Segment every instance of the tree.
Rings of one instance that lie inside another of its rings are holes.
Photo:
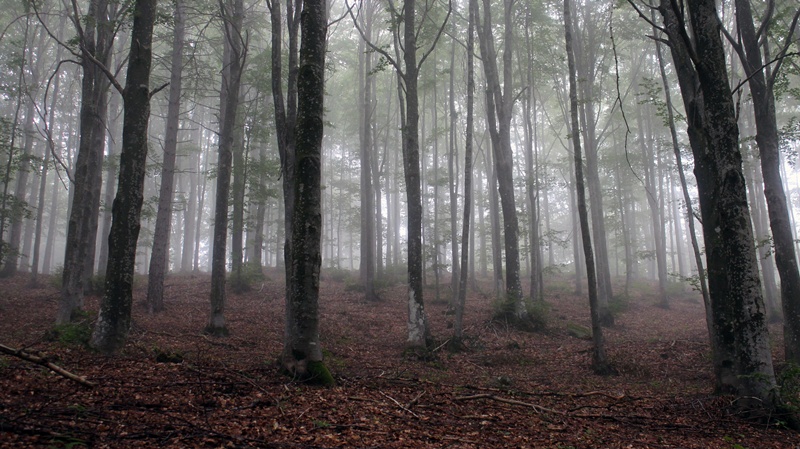
[[[290,286],[292,259],[292,244],[294,191],[295,139],[295,131],[297,115],[298,37],[302,0],[286,0],[286,20],[288,36],[288,63],[285,96],[283,89],[283,16],[279,0],[267,0],[271,21],[271,57],[272,91],[275,119],[275,131],[280,160],[284,205],[284,245],[283,249],[286,286],[286,302],[290,301],[291,293]],[[289,318],[287,309],[287,323]]]
[[[62,324],[71,321],[76,312],[83,308],[83,294],[94,263],[94,251],[97,231],[102,177],[102,163],[105,140],[105,123],[107,112],[107,94],[109,82],[103,70],[108,65],[113,41],[107,0],[91,0],[86,18],[70,16],[79,38],[81,63],[83,71],[80,116],[80,141],[72,181],[72,204],[67,231],[67,237],[63,268],[61,298],[55,324]]]
[[[226,55],[223,59],[223,77],[220,95],[220,128],[218,153],[216,199],[214,221],[211,291],[210,299],[211,313],[205,331],[210,334],[220,336],[228,334],[224,316],[226,296],[225,286],[226,274],[228,211],[232,161],[232,151],[234,144],[234,130],[240,97],[239,92],[242,72],[246,57],[247,47],[243,43],[241,29],[244,11],[242,0],[230,0],[226,3],[220,3],[221,15],[224,21],[223,25]]]
[[[786,360],[800,365],[800,276],[794,244],[794,239],[790,217],[780,172],[779,138],[775,106],[774,88],[782,61],[778,61],[774,70],[770,74],[768,70],[770,62],[763,59],[759,42],[769,26],[774,1],[769,1],[767,17],[757,32],[753,22],[753,17],[749,0],[735,0],[736,20],[739,37],[738,42],[730,39],[739,56],[746,73],[753,103],[756,126],[756,141],[759,151],[768,214],[775,247],[775,260],[780,279],[782,305],[784,318],[784,344]],[[785,55],[792,40],[792,35],[800,14],[799,10],[795,15],[784,47],[780,53],[779,58]]]
[[[163,290],[166,273],[168,269],[169,241],[172,217],[178,133],[182,82],[183,50],[185,30],[185,6],[183,0],[176,0],[175,6],[173,38],[171,60],[171,71],[167,117],[158,206],[148,278],[147,305],[150,313],[163,311]]]
[[[374,118],[374,107],[372,103],[372,82],[371,77],[373,68],[372,51],[367,52],[365,40],[359,41],[359,85],[358,106],[360,120],[359,125],[360,193],[361,209],[360,275],[367,301],[373,301],[377,299],[375,288],[375,242],[376,238],[373,178],[374,139],[372,125]],[[372,32],[374,9],[372,1],[366,1],[364,7],[363,12],[360,16],[366,40],[372,40]]]
[[[455,306],[454,338],[457,345],[463,338],[463,317],[465,305],[468,273],[468,263],[471,216],[473,207],[472,198],[473,152],[474,117],[474,91],[475,87],[474,74],[474,30],[477,13],[477,0],[468,0],[467,61],[467,105],[464,177],[464,201],[461,240],[461,259],[459,281]]]
[[[287,302],[287,318],[283,357],[283,367],[295,377],[328,385],[332,384],[333,380],[323,362],[322,350],[319,339],[319,323],[318,310],[321,252],[322,215],[321,210],[321,177],[322,163],[321,156],[324,116],[325,57],[327,30],[327,9],[325,0],[305,0],[301,17],[302,30],[297,83],[298,101],[297,128],[295,140],[296,159],[294,183],[294,222],[303,224],[292,229],[292,242],[293,256],[290,271],[290,296]]]
[[[763,417],[772,416],[781,406],[777,392],[753,238],[738,140],[739,131],[727,71],[714,0],[694,0],[686,3],[662,1],[658,8],[663,20],[663,30],[668,37],[687,116],[687,130],[695,161],[695,170],[707,257],[709,297],[711,305],[713,362],[717,389],[739,395],[738,407]],[[692,28],[687,29],[687,18]]]
[[[502,87],[497,65],[497,56],[494,46],[493,30],[490,0],[483,0],[483,24],[478,23],[478,32],[481,54],[487,86],[486,99],[487,116],[492,144],[493,159],[503,217],[503,233],[505,252],[506,299],[512,318],[523,319],[528,316],[521,287],[519,254],[519,226],[514,195],[513,174],[513,157],[511,145],[511,124],[514,99],[512,72],[512,53],[514,40],[512,19],[514,14],[513,0],[504,0],[504,22]],[[495,270],[499,270],[500,266],[495,266]]]
[[[114,353],[123,346],[130,328],[133,282],[136,251],[139,233],[148,146],[147,142],[151,92],[149,87],[152,58],[152,36],[156,13],[156,0],[135,0],[130,50],[125,88],[122,92],[124,105],[123,138],[121,151],[119,183],[112,210],[112,226],[109,238],[109,260],[106,272],[104,294],[100,304],[99,314],[90,342],[91,347],[105,353]]]
[[[577,191],[577,203],[580,221],[581,238],[585,257],[592,328],[593,347],[592,358],[592,369],[599,374],[609,374],[613,372],[608,360],[605,350],[605,344],[598,300],[598,287],[588,217],[581,151],[578,114],[577,78],[572,45],[572,26],[570,0],[564,0],[564,12],[565,38],[569,75],[571,134],[575,165],[575,175]]]
[[[417,20],[415,0],[406,0],[403,6],[402,15],[392,7],[390,12],[395,16],[392,22],[396,53],[394,57],[367,39],[357,21],[352,17],[359,32],[370,48],[380,53],[395,69],[398,79],[398,96],[405,101],[404,108],[401,104],[401,118],[404,179],[405,177],[408,212],[408,332],[407,344],[412,347],[428,347],[430,336],[424,307],[423,290],[422,206],[420,165],[419,136],[419,118],[418,76],[420,68],[435,47],[449,18],[450,7],[428,50],[418,60],[417,53],[419,28],[425,24],[425,20]],[[402,25],[403,44],[399,45],[400,25]],[[402,67],[400,62],[399,47],[403,48]]]

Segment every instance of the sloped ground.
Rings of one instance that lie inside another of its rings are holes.
[[[433,301],[433,290],[428,291],[427,306],[432,332],[440,345],[433,360],[422,360],[404,355],[406,308],[402,284],[381,290],[382,302],[364,303],[358,292],[335,280],[323,280],[321,336],[328,364],[337,379],[337,386],[328,389],[300,384],[280,374],[274,363],[281,349],[283,317],[283,286],[276,271],[247,294],[229,295],[227,313],[232,336],[219,340],[200,334],[208,315],[209,276],[173,276],[167,280],[165,313],[150,317],[141,303],[146,289],[137,287],[134,311],[135,325],[128,344],[120,356],[103,357],[78,345],[46,340],[57,308],[58,291],[51,285],[30,290],[24,277],[0,281],[0,343],[44,354],[59,365],[98,384],[90,389],[55,375],[41,367],[7,356],[0,356],[0,447],[116,447],[417,448],[800,448],[800,433],[748,422],[730,414],[732,398],[714,396],[703,308],[694,293],[675,295],[670,309],[657,308],[645,284],[617,315],[617,326],[606,331],[609,353],[619,375],[599,378],[590,370],[590,342],[580,337],[581,326],[589,326],[587,299],[572,295],[565,281],[550,280],[548,326],[544,332],[521,332],[491,320],[491,299],[478,291],[469,293],[466,313],[467,352],[451,353],[445,348],[453,317],[446,314],[446,300]],[[87,298],[87,309],[96,311],[98,298]],[[779,328],[774,329],[776,356],[780,351]]]

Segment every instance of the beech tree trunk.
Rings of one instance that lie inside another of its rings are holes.
[[[324,364],[319,338],[319,317],[318,310],[321,252],[322,217],[321,210],[321,177],[322,165],[321,154],[323,134],[324,112],[323,108],[327,25],[327,9],[325,0],[304,0],[302,16],[302,33],[297,83],[298,101],[296,137],[296,156],[294,192],[294,223],[303,224],[292,229],[292,265],[290,269],[290,295],[287,307],[286,337],[283,355],[283,366],[290,373],[298,378],[328,385],[332,384],[333,380]]]
[[[424,307],[423,280],[422,215],[419,138],[418,65],[417,59],[416,0],[406,0],[403,7],[403,18],[404,22],[403,37],[404,51],[403,55],[405,70],[403,77],[405,88],[405,106],[406,118],[403,130],[403,161],[407,200],[408,214],[408,332],[407,343],[413,347],[427,347],[430,339],[428,324]]]
[[[574,157],[577,200],[577,204],[580,221],[581,237],[585,257],[592,328],[593,347],[592,358],[592,369],[599,374],[609,374],[613,372],[608,360],[605,349],[605,345],[598,300],[598,291],[589,223],[583,173],[583,162],[581,154],[581,146],[578,115],[577,79],[572,46],[572,23],[570,9],[570,0],[564,0],[565,40],[569,71],[571,131]]]
[[[497,57],[492,32],[491,6],[489,0],[484,0],[484,9],[483,24],[478,26],[480,46],[487,86],[487,119],[492,137],[493,157],[503,215],[503,232],[506,267],[506,297],[513,315],[516,319],[524,319],[528,314],[522,292],[520,273],[519,244],[519,226],[514,195],[513,174],[513,157],[511,145],[511,125],[513,105],[512,55],[514,39],[513,34],[513,20],[514,9],[512,0],[504,0],[503,77],[503,85],[502,90],[496,61]]]
[[[169,241],[173,209],[174,185],[180,109],[180,102],[182,83],[182,57],[185,29],[183,0],[176,0],[175,7],[173,38],[171,58],[171,70],[168,105],[164,146],[156,223],[153,238],[153,246],[149,265],[147,298],[148,312],[153,313],[162,311],[164,307],[163,292],[165,278],[169,268]]]
[[[109,238],[109,261],[106,271],[104,294],[100,305],[98,317],[90,342],[91,347],[105,353],[117,352],[123,346],[130,328],[133,284],[136,251],[139,232],[148,146],[147,142],[150,111],[150,92],[149,87],[152,57],[152,37],[156,14],[156,0],[137,0],[134,6],[133,25],[131,33],[131,44],[126,79],[126,86],[123,93],[124,108],[123,139],[121,153],[119,183],[112,211],[112,226]]]
[[[467,88],[466,109],[467,107],[464,176],[464,197],[461,242],[461,258],[459,282],[455,304],[454,338],[457,345],[463,338],[463,323],[468,275],[468,258],[471,234],[470,230],[472,207],[473,145],[474,121],[474,92],[475,88],[474,71],[474,29],[478,5],[476,0],[469,0],[468,5],[467,56]]]
[[[226,46],[229,56],[223,75],[220,106],[221,114],[218,155],[218,163],[214,223],[210,304],[211,302],[211,312],[205,332],[217,336],[226,336],[228,332],[224,316],[226,297],[226,272],[228,209],[232,162],[232,151],[234,143],[234,130],[239,100],[239,92],[242,72],[247,48],[243,48],[241,30],[243,15],[243,0],[230,0],[225,5],[221,4]]]
[[[756,32],[749,0],[736,0],[736,18],[742,44],[738,49],[741,61],[747,75],[752,98],[757,132],[756,140],[759,150],[769,220],[775,246],[775,260],[780,279],[782,305],[784,318],[784,344],[786,361],[800,365],[800,274],[794,244],[794,236],[787,206],[787,201],[780,172],[780,160],[779,141],[774,92],[775,74],[767,78],[759,44],[759,37]]]
[[[727,72],[724,51],[720,37],[720,27],[714,0],[694,0],[686,3],[686,13],[691,23],[691,30],[684,28],[682,10],[676,10],[680,5],[673,2],[662,1],[659,8],[669,40],[687,115],[687,129],[695,160],[695,168],[707,255],[709,290],[711,306],[713,360],[718,389],[731,392],[740,397],[737,406],[756,415],[766,418],[774,414],[780,406],[773,367],[757,263],[738,142],[739,132]]]
[[[375,290],[375,239],[376,241],[373,178],[374,137],[372,130],[372,125],[374,118],[372,100],[372,52],[366,52],[366,45],[363,39],[359,42],[359,80],[358,107],[360,119],[359,128],[360,146],[359,150],[360,158],[360,266],[359,273],[364,288],[365,300],[374,302],[377,298]],[[371,1],[366,1],[360,14],[361,25],[368,40],[372,38],[372,30],[373,14]]]
[[[291,293],[290,286],[292,259],[293,206],[294,202],[295,131],[297,116],[298,36],[303,0],[286,0],[286,27],[288,35],[288,62],[285,97],[283,90],[283,16],[279,0],[268,0],[267,5],[270,11],[271,27],[271,60],[272,90],[275,118],[275,129],[280,159],[284,206],[284,238],[283,257],[286,281],[286,302],[290,300]],[[289,320],[287,307],[287,321]]]
[[[94,262],[94,251],[96,239],[100,198],[99,199],[102,169],[108,81],[101,70],[92,59],[107,65],[112,44],[107,16],[108,5],[106,0],[92,0],[89,7],[88,16],[94,18],[86,22],[95,25],[84,28],[82,47],[83,57],[81,63],[83,70],[80,115],[80,141],[73,175],[72,200],[68,224],[63,268],[61,298],[55,324],[63,324],[71,321],[77,312],[82,309],[84,291],[87,287],[86,281]],[[77,27],[83,18],[72,17]]]

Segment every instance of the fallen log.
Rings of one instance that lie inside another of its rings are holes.
[[[92,388],[96,385],[89,381],[84,377],[74,374],[47,360],[47,358],[38,356],[27,352],[22,349],[16,349],[0,344],[0,352],[12,356],[16,357],[29,362],[43,366],[61,376],[76,382],[88,388]]]

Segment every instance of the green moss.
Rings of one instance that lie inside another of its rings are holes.
[[[46,333],[46,338],[51,341],[57,341],[62,344],[68,346],[88,346],[92,333],[92,327],[91,325],[94,320],[94,315],[84,311],[77,310],[73,312],[72,321],[68,323],[54,326],[50,331]]]
[[[319,385],[327,387],[331,387],[335,385],[335,381],[331,373],[326,366],[323,361],[309,361],[307,367],[307,372],[305,380],[307,383]]]

